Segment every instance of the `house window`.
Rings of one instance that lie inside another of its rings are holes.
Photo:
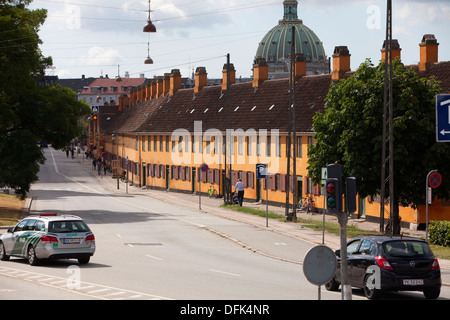
[[[238,153],[239,155],[243,155],[243,136],[238,136]]]

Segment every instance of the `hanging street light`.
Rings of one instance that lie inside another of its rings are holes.
[[[149,0],[148,18],[147,25],[143,28],[143,32],[156,32],[156,28],[154,24],[152,22],[150,16],[150,12],[151,12],[150,8],[150,4],[151,0]]]
[[[146,64],[153,64],[153,60],[150,58],[149,51],[149,41],[148,43],[148,56],[146,60],[143,62]]]

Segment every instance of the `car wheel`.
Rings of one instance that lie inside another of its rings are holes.
[[[3,242],[0,242],[0,260],[3,261],[8,261],[10,257],[10,256],[7,255],[5,249]]]
[[[438,298],[440,294],[440,288],[430,287],[432,288],[428,288],[423,291],[424,295],[426,298],[427,299],[433,300]]]
[[[365,296],[369,299],[374,299],[378,298],[380,294],[380,290],[379,289],[375,289],[375,278],[371,275],[370,274],[365,277],[364,286],[364,292]]]
[[[37,257],[36,258],[36,253],[34,248],[31,244],[28,248],[27,255],[27,259],[29,264],[33,266],[35,266],[39,264],[39,261]]]
[[[79,258],[78,260],[79,264],[85,264],[89,263],[90,259],[90,257],[86,257],[88,258]]]
[[[331,291],[337,291],[340,285],[340,283],[335,280],[335,277],[333,277],[330,281],[325,284],[325,286],[326,290]]]

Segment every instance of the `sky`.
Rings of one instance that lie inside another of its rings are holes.
[[[48,18],[38,33],[42,41],[41,49],[44,56],[52,56],[54,67],[45,71],[49,75],[57,75],[61,78],[99,77],[107,75],[111,78],[129,73],[130,77],[140,77],[142,73],[148,79],[168,73],[173,69],[179,69],[183,77],[190,77],[197,66],[206,67],[208,78],[222,78],[222,67],[226,62],[226,55],[230,53],[230,62],[234,64],[237,77],[250,77],[255,54],[259,43],[267,32],[283,18],[283,0],[151,0],[151,20],[157,29],[157,33],[143,33],[143,27],[147,24],[149,0],[33,0],[29,9],[44,8],[48,10]],[[323,44],[327,57],[331,57],[336,46],[347,46],[351,55],[351,69],[355,70],[369,57],[375,64],[379,62],[386,31],[386,0],[299,0],[298,15],[305,25],[314,31]],[[419,44],[424,34],[435,34],[439,44],[439,61],[450,61],[450,0],[393,0],[393,39],[397,39],[402,49],[402,62],[407,65],[419,63]],[[149,53],[154,62],[150,65],[143,64]]]

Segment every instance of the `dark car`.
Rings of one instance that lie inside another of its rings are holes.
[[[372,299],[378,298],[383,291],[422,291],[427,299],[438,299],[442,283],[439,264],[427,243],[420,239],[407,237],[363,236],[350,240],[347,244],[347,271],[349,284],[353,287],[362,288],[367,298]],[[327,290],[334,291],[338,289],[341,283],[340,250],[337,250],[338,266],[333,279],[325,285]]]

